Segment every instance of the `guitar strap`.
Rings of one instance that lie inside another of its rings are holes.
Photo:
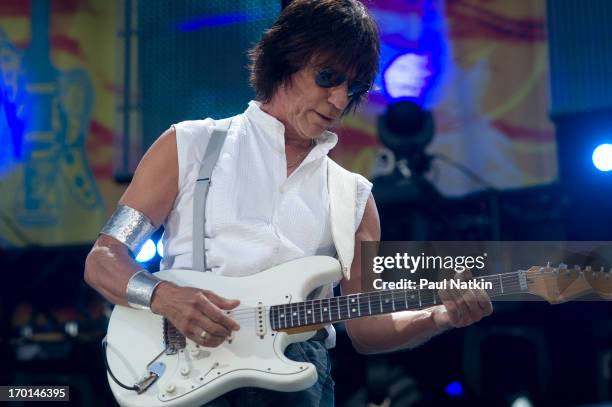
[[[218,160],[219,155],[230,128],[233,117],[217,121],[216,126],[214,127],[200,166],[198,177],[196,181],[194,192],[193,213],[193,269],[199,271],[206,271],[205,224],[205,217],[207,197],[209,190],[213,169]]]
[[[330,217],[332,236],[344,277],[350,279],[350,269],[354,254],[354,247],[357,189],[357,177],[327,157],[327,180],[330,203]],[[206,271],[205,220],[206,204],[213,170],[216,163],[230,127],[233,118],[219,120],[213,130],[200,167],[194,190],[193,221],[193,270]]]

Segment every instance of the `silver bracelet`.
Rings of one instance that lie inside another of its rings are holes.
[[[141,212],[135,209],[125,205],[118,205],[118,207],[102,229],[100,233],[110,236],[114,238],[128,247],[132,254],[137,255],[139,250],[146,241],[157,229],[149,218]]]
[[[136,309],[143,309],[150,310],[151,301],[156,287],[163,281],[145,270],[140,270],[133,275],[129,280],[126,289],[127,298],[129,306]]]

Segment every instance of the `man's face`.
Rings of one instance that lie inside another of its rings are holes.
[[[350,102],[347,92],[347,81],[337,86],[325,88],[318,85],[315,80],[318,70],[311,67],[306,67],[295,73],[285,87],[285,100],[286,124],[292,127],[299,138],[310,139],[318,137],[323,131],[328,129],[336,123]]]

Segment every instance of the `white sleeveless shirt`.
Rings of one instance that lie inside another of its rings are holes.
[[[334,256],[335,252],[329,219],[329,198],[327,190],[327,153],[337,144],[337,134],[326,131],[318,138],[315,146],[295,171],[287,178],[284,138],[284,125],[272,116],[261,110],[257,102],[251,101],[246,111],[234,118],[213,173],[206,206],[205,243],[207,250],[206,263],[213,273],[228,276],[246,276],[301,257],[316,255]],[[163,238],[164,254],[160,269],[192,268],[193,196],[196,179],[215,121],[209,118],[204,120],[186,121],[174,125],[177,143],[179,173],[177,198],[164,224],[165,230]],[[358,194],[355,226],[360,224],[372,185],[365,177],[358,176]],[[325,346],[330,347],[336,342],[332,327]],[[332,296],[331,287],[321,292],[320,296]]]

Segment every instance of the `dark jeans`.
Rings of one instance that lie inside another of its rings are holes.
[[[202,407],[239,407],[243,406],[256,407],[281,406],[302,407],[329,407],[334,406],[334,384],[331,374],[331,364],[328,352],[322,341],[310,340],[310,341],[295,343],[288,346],[285,352],[286,356],[293,360],[313,363],[316,367],[318,375],[318,381],[312,386],[305,390],[298,392],[280,392],[258,388],[240,388],[227,393]]]

